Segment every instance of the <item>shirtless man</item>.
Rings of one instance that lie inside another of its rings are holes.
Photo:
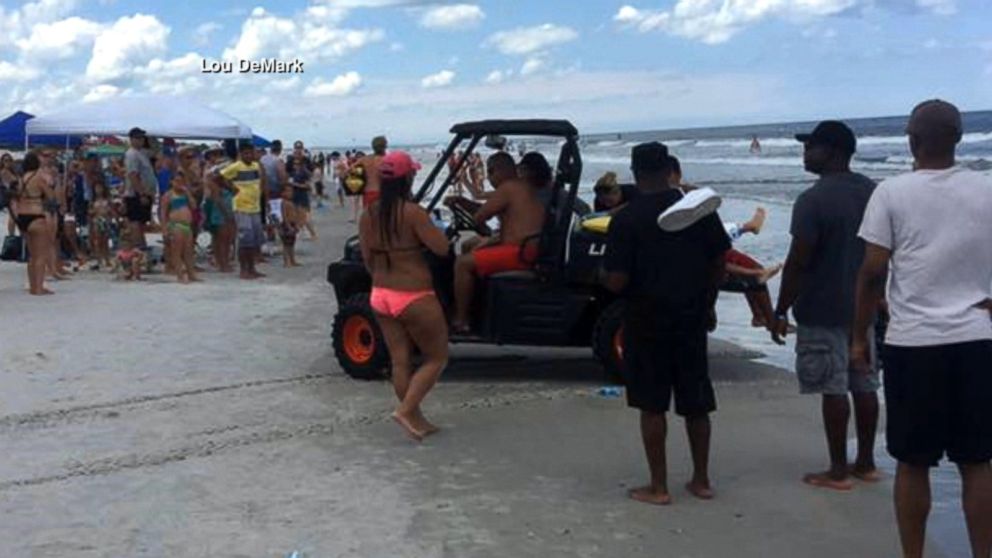
[[[362,191],[363,207],[367,209],[380,198],[381,179],[379,169],[380,160],[385,156],[388,145],[387,139],[383,136],[378,136],[373,139],[371,143],[373,154],[359,159],[354,165],[363,168],[366,183]]]
[[[545,210],[532,187],[518,178],[517,169],[512,156],[500,151],[489,158],[486,165],[488,177],[495,189],[490,198],[474,214],[475,222],[481,226],[493,217],[498,217],[501,224],[500,232],[482,243],[470,253],[464,254],[455,261],[455,314],[452,327],[456,333],[467,333],[469,329],[469,312],[475,288],[476,276],[483,278],[502,272],[530,269],[537,255],[538,245],[532,241],[541,231],[544,220]]]

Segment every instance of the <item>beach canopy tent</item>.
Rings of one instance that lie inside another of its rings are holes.
[[[22,111],[18,111],[4,119],[0,123],[0,147],[18,149],[23,149],[25,144],[26,123],[35,117],[30,114]],[[56,146],[66,146],[66,135],[41,135],[31,139],[34,145]],[[77,137],[69,138],[69,144],[72,148],[81,144],[81,139]]]
[[[263,137],[256,135],[252,135],[253,146],[261,148],[267,148],[271,146],[271,142]]]
[[[61,136],[112,135],[124,136],[131,128],[140,127],[153,137],[199,139],[252,138],[251,129],[239,120],[222,112],[181,97],[159,96],[136,96],[132,97],[118,97],[87,103],[82,103],[28,120],[26,130],[29,142],[34,142],[34,136],[52,135]]]

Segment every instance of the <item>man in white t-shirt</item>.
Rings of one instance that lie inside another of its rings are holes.
[[[916,171],[881,182],[869,202],[859,234],[868,243],[858,282],[855,332],[866,332],[887,283],[891,319],[885,341],[884,357],[888,452],[899,462],[895,482],[895,508],[905,557],[922,557],[930,499],[929,470],[945,456],[957,465],[963,480],[963,505],[974,557],[988,557],[992,551],[992,317],[987,307],[992,287],[992,177],[955,166],[955,149],[963,134],[961,115],[952,104],[933,99],[914,108],[907,128]],[[868,338],[861,335],[853,337],[851,351],[852,364],[866,370]]]

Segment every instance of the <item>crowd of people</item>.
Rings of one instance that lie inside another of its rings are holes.
[[[183,283],[200,281],[204,263],[223,273],[233,272],[235,260],[242,279],[256,279],[265,276],[255,267],[273,251],[263,251],[264,245],[281,245],[284,266],[299,266],[295,252],[296,239],[303,231],[314,241],[318,237],[310,216],[314,195],[318,205],[324,202],[324,173],[334,173],[339,154],[308,153],[301,141],[294,142],[292,154],[283,157],[281,141],[273,141],[267,151],[247,142],[227,141],[215,147],[178,144],[170,139],[154,143],[145,131],[135,127],[128,134],[126,151],[118,157],[83,147],[69,153],[48,147],[31,150],[17,161],[7,152],[0,159],[0,201],[8,213],[6,246],[12,258],[27,258],[28,292],[34,295],[53,294],[45,280],[66,280],[76,271],[108,269],[123,279],[137,280],[161,263],[164,271]],[[161,247],[149,243],[149,234],[161,233]],[[210,236],[209,248],[202,248],[199,240],[204,233]]]
[[[796,138],[804,147],[804,168],[820,178],[796,200],[790,231],[792,238],[775,307],[765,287],[753,301],[755,324],[767,328],[776,343],[796,333],[796,368],[801,393],[820,395],[830,467],[802,478],[810,486],[843,492],[883,478],[873,458],[879,415],[880,364],[884,361],[888,451],[897,461],[894,507],[905,557],[922,558],[930,500],[929,471],[945,456],[957,465],[963,480],[962,501],[974,557],[988,558],[992,549],[992,377],[987,373],[992,359],[992,255],[987,248],[992,229],[992,178],[955,165],[955,151],[964,131],[959,111],[944,101],[927,101],[913,109],[907,129],[915,170],[877,184],[850,169],[857,146],[856,134],[843,122],[827,121]],[[717,402],[708,371],[707,335],[715,326],[714,304],[728,274],[739,274],[762,286],[780,267],[767,268],[731,248],[732,239],[745,232],[760,233],[764,211],[743,225],[723,224],[715,211],[698,212],[694,220],[673,231],[659,225],[659,218],[688,197],[678,162],[663,144],[652,142],[632,148],[633,187],[618,186],[615,176],[604,176],[596,186],[596,209],[612,215],[608,230],[605,287],[626,301],[623,334],[627,403],[640,411],[640,426],[651,482],[628,493],[637,502],[671,504],[666,462],[667,414],[674,398],[674,412],[684,418],[694,469],[686,491],[703,501],[715,497],[709,474],[711,420]],[[438,430],[421,412],[422,402],[446,365],[449,334],[468,331],[468,305],[478,280],[501,271],[527,269],[533,266],[533,240],[544,222],[552,173],[540,153],[527,153],[517,162],[503,150],[488,157],[484,170],[493,190],[484,191],[474,157],[456,179],[477,201],[456,197],[447,202],[472,213],[481,236],[466,242],[455,263],[455,309],[449,321],[437,298],[423,251],[448,254],[448,242],[410,193],[417,166],[405,152],[389,152],[378,161],[379,193],[360,218],[361,248],[372,279],[371,305],[381,324],[391,358],[395,392],[400,402],[392,417],[417,441]],[[853,401],[857,438],[856,456],[849,462],[846,440]],[[888,322],[883,348],[874,346],[876,322]],[[499,232],[486,231],[486,222],[495,217],[501,222]],[[414,353],[423,357],[414,371]]]

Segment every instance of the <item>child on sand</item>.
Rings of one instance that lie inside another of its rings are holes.
[[[94,199],[89,208],[90,238],[92,254],[96,262],[91,269],[98,270],[102,264],[108,268],[112,268],[109,245],[114,213],[110,198],[110,191],[102,182],[94,185]]]
[[[122,248],[117,254],[117,267],[121,272],[118,278],[130,281],[133,280],[142,281],[142,271],[144,267],[146,257],[144,251],[136,247],[129,235],[125,235],[122,241]]]
[[[293,202],[292,193],[292,189],[287,188],[282,190],[282,196],[281,213],[279,223],[279,233],[283,246],[283,257],[284,267],[296,267],[301,265],[296,261],[295,252],[295,246],[301,222],[301,217],[300,212]]]
[[[185,174],[180,170],[174,174],[170,183],[170,188],[162,197],[161,206],[163,229],[169,240],[169,248],[170,268],[175,272],[180,283],[188,283],[192,281],[200,281],[196,274],[194,263],[192,195],[189,189]]]

